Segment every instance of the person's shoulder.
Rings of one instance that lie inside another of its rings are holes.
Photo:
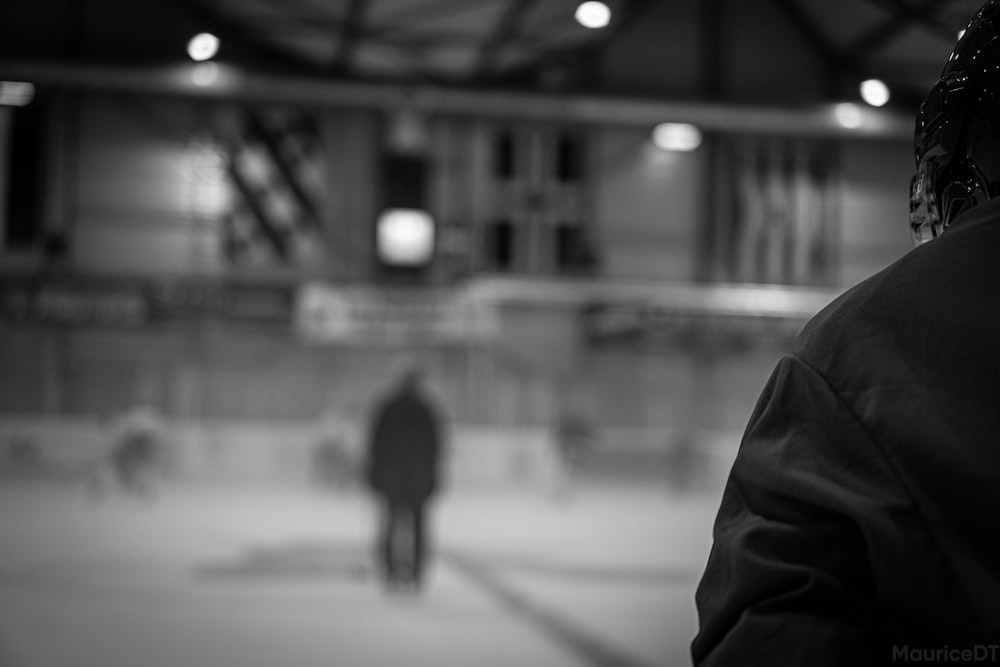
[[[795,354],[820,369],[860,349],[900,343],[911,332],[949,316],[970,293],[987,289],[1000,293],[1000,271],[991,248],[1000,250],[1000,220],[978,217],[930,242],[914,248],[877,273],[849,288],[827,305],[806,324],[792,346]]]
[[[879,301],[892,292],[888,270],[884,270],[847,289],[834,299],[807,322],[795,340],[792,352],[807,358],[814,355],[816,346],[824,344],[828,345],[854,336],[859,328],[871,325],[872,316],[882,311],[874,302]]]
[[[816,366],[823,366],[824,360],[858,344],[878,338],[878,334],[894,331],[913,307],[912,296],[918,292],[921,298],[932,298],[936,288],[933,281],[929,281],[924,267],[935,260],[920,255],[938,254],[930,251],[938,250],[929,244],[911,250],[888,266],[844,291],[808,321],[796,339],[792,352]]]

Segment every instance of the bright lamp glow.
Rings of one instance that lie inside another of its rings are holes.
[[[847,129],[857,129],[862,125],[864,117],[861,109],[856,104],[844,102],[835,106],[834,111],[834,116],[838,124]]]
[[[215,36],[209,33],[200,33],[191,38],[188,44],[187,51],[190,57],[194,60],[199,62],[209,60],[217,54],[219,47],[219,39]]]
[[[611,10],[604,2],[594,1],[587,1],[580,4],[577,8],[575,14],[575,18],[582,26],[592,29],[597,29],[605,27],[609,24],[611,17]]]
[[[391,208],[383,211],[379,216],[376,224],[378,256],[384,264],[402,266],[420,266],[428,263],[432,258],[434,246],[434,222],[432,216],[426,210],[402,208]]]
[[[201,87],[206,87],[211,86],[218,80],[219,74],[219,69],[215,62],[199,62],[192,66],[190,74],[191,80],[194,85]]]
[[[690,124],[665,122],[659,124],[653,129],[652,138],[655,145],[663,150],[687,152],[697,149],[702,144],[702,134],[698,127]]]
[[[878,79],[869,79],[864,81],[860,85],[860,91],[862,99],[868,104],[875,107],[880,107],[885,105],[890,99],[890,92],[888,87],[885,83]]]
[[[35,88],[32,83],[11,81],[0,81],[0,106],[26,106],[34,99]]]

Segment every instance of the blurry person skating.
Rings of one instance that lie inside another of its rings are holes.
[[[109,464],[118,488],[131,496],[150,498],[155,492],[156,478],[160,471],[164,458],[165,427],[162,416],[156,407],[142,403],[133,406],[118,416],[111,425],[111,447]]]
[[[366,479],[380,506],[380,526],[377,544],[377,557],[380,573],[389,590],[404,589],[415,590],[420,588],[427,567],[426,508],[439,486],[439,467],[442,456],[441,417],[424,392],[422,371],[415,367],[408,367],[390,392],[378,402],[372,418],[367,454]]]

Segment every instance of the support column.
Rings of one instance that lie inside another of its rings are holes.
[[[77,94],[65,91],[58,94],[49,105],[45,120],[44,151],[47,157],[46,163],[39,176],[44,179],[41,217],[43,238],[46,244],[57,243],[60,251],[71,252],[73,213],[75,206],[75,180],[78,142],[77,122],[80,99]],[[46,249],[55,252],[57,248],[51,247]]]
[[[318,210],[327,243],[331,278],[341,280],[370,281],[374,275],[374,235],[375,201],[377,189],[377,156],[380,148],[378,119],[371,111],[337,110],[322,118],[321,133],[327,168],[326,187]]]
[[[10,172],[11,132],[13,111],[10,107],[0,106],[0,255],[4,252],[5,247],[8,206],[8,191]]]
[[[703,131],[703,143],[701,149],[705,155],[702,177],[702,208],[701,223],[695,234],[695,281],[711,281],[721,279],[717,266],[726,231],[717,199],[719,194],[720,140],[717,131]],[[700,39],[699,63],[700,67],[699,92],[705,102],[719,101],[723,96],[724,34],[725,0],[703,0],[698,4]]]

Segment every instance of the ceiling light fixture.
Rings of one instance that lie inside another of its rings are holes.
[[[599,29],[605,27],[610,23],[611,15],[611,10],[608,5],[603,2],[597,1],[587,1],[581,3],[577,8],[575,14],[575,18],[579,24],[587,28],[594,29]]]
[[[655,126],[652,132],[652,140],[657,147],[665,151],[686,152],[694,151],[702,144],[702,134],[699,128],[692,124],[665,122]]]
[[[209,33],[200,33],[191,38],[188,44],[187,51],[189,56],[194,60],[199,62],[208,60],[214,57],[218,51],[220,42],[217,37]]]
[[[864,81],[860,85],[860,91],[862,99],[868,104],[875,107],[880,107],[885,105],[890,99],[890,92],[888,86],[882,81],[878,79],[869,79]]]

